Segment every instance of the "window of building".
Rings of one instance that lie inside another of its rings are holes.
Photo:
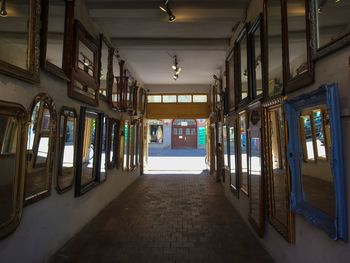
[[[148,95],[147,98],[148,103],[161,103],[162,101],[162,96],[160,95]]]
[[[177,96],[175,95],[164,95],[162,96],[163,100],[163,103],[176,103],[177,101]]]
[[[178,103],[191,103],[192,101],[192,95],[178,95]]]
[[[193,95],[193,103],[207,103],[207,95]]]

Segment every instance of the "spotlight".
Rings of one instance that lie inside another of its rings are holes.
[[[169,22],[174,22],[176,19],[175,15],[173,15],[172,11],[170,9],[169,4],[169,0],[166,0],[164,4],[164,5],[159,6],[159,7],[163,12],[167,13],[169,18],[168,17]]]
[[[171,12],[169,15],[169,22],[173,22],[177,19],[176,18]]]
[[[2,0],[0,8],[0,16],[3,17],[7,17],[8,14],[6,10],[6,0]]]

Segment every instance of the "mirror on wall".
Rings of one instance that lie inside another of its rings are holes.
[[[33,102],[31,109],[29,126],[27,136],[27,164],[25,190],[25,200],[26,204],[32,203],[48,196],[51,191],[51,180],[53,165],[52,163],[53,159],[54,143],[56,128],[56,113],[55,106],[51,97],[43,93],[36,96]]]
[[[76,148],[76,140],[77,114],[74,108],[63,107],[60,112],[59,119],[59,144],[58,148],[59,152],[59,157],[57,177],[57,189],[59,193],[65,192],[72,188],[74,180],[75,171],[75,167],[76,161],[75,162]]]
[[[118,140],[119,128],[119,120],[111,118],[109,119],[108,134],[108,154],[107,165],[108,169],[110,169],[114,168],[117,164],[119,156],[118,155],[118,144],[119,138]]]
[[[111,91],[111,90],[113,83],[113,59],[114,49],[105,37],[101,34],[100,37],[100,56],[99,82],[100,86],[99,89],[100,97],[104,99],[105,100],[107,100],[108,96]]]
[[[223,125],[223,152],[224,164],[224,168],[229,167],[229,156],[228,139],[228,129],[227,125]]]
[[[15,103],[0,101],[0,165],[3,170],[0,179],[0,238],[4,237],[16,229],[21,219],[23,205],[24,193],[25,165],[25,154],[27,119],[27,113],[23,106]]]
[[[134,157],[135,153],[135,122],[134,122],[130,125],[129,134],[129,170],[133,170],[135,169],[135,165],[134,161],[135,161]]]
[[[284,83],[283,74],[283,56],[282,43],[283,43],[282,30],[281,0],[264,0],[264,19],[266,27],[264,31],[266,35],[265,36],[265,48],[267,55],[266,57],[267,61],[266,60],[267,65],[265,70],[266,72],[266,83],[263,85],[267,88],[266,95],[269,97],[275,97],[281,95],[283,92]]]
[[[248,112],[244,111],[240,113],[239,112],[238,123],[238,138],[239,146],[238,144],[239,152],[239,156],[240,164],[239,169],[240,183],[240,187],[241,191],[247,195],[249,194],[248,175],[248,151],[247,130],[247,126],[248,122],[247,117],[247,113]]]
[[[265,133],[266,139],[266,158],[268,182],[268,202],[269,206],[268,215],[270,224],[290,243],[294,243],[295,238],[294,219],[294,215],[290,210],[290,176],[286,154],[287,146],[287,138],[286,125],[282,103],[283,103],[283,98],[278,99],[278,100],[264,104]]]
[[[40,0],[17,0],[15,1],[7,1],[2,3],[3,11],[1,15],[0,32],[0,72],[7,75],[23,80],[31,82],[39,82],[39,50],[35,48],[35,44],[39,39],[40,28],[38,27],[40,16]]]
[[[122,143],[123,149],[122,153],[123,159],[122,157],[123,166],[122,166],[124,171],[128,171],[129,169],[129,153],[130,135],[129,137],[130,129],[130,125],[129,121],[124,121],[123,134],[122,138],[123,144]]]
[[[239,178],[237,170],[237,121],[236,116],[230,116],[229,127],[228,126],[229,151],[229,155],[230,161],[229,159],[230,169],[230,188],[233,193],[238,197],[239,195]]]
[[[102,142],[103,124],[104,114],[95,110],[84,107],[81,107],[80,112],[77,157],[76,179],[75,190],[75,195],[79,196],[90,190],[98,184],[100,180],[100,173],[101,161],[99,157],[102,150]]]
[[[348,15],[350,10],[350,2],[345,0],[336,0],[332,1],[318,0],[309,0],[311,23],[311,31],[313,39],[314,53],[314,59],[319,59],[345,46],[349,45],[350,41],[350,19]]]
[[[236,94],[235,96],[237,105],[244,101],[248,100],[248,96],[250,96],[248,89],[249,68],[248,59],[248,24],[246,24],[240,33],[240,34],[235,43],[235,50],[234,50],[236,58],[235,59],[235,64],[237,65],[235,68],[235,78],[234,76],[236,86],[235,90]]]
[[[228,98],[227,107],[229,111],[233,111],[235,106],[235,88],[234,90],[235,83],[234,76],[235,68],[234,70],[235,59],[234,52],[234,48],[233,48],[226,59],[225,66],[226,87],[226,99],[228,95]]]
[[[121,97],[124,84],[124,80],[125,78],[123,77],[124,67],[125,62],[124,61],[120,59],[119,55],[115,52],[112,59],[113,63],[113,82],[111,92],[108,96],[109,96],[109,100],[110,104],[113,109],[120,110],[121,108],[121,104],[122,99]]]
[[[292,183],[291,206],[293,211],[306,217],[309,222],[323,229],[331,238],[335,240],[339,239],[347,241],[348,237],[347,228],[347,219],[345,199],[345,189],[343,167],[341,121],[340,116],[339,93],[338,87],[335,83],[334,85],[323,86],[319,89],[310,93],[301,95],[295,98],[286,100],[285,105],[285,109],[288,122],[289,141],[288,148],[288,159],[290,164]],[[328,155],[328,159],[323,157]]]
[[[102,123],[101,140],[102,140],[100,156],[99,160],[100,162],[100,170],[99,181],[102,182],[106,181],[107,179],[107,162],[109,157],[108,146],[108,125],[109,119],[105,114],[102,119]]]

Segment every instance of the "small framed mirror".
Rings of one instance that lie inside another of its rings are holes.
[[[56,125],[56,110],[52,98],[45,94],[42,93],[36,96],[31,107],[29,126],[27,136],[27,163],[25,189],[25,203],[28,204],[38,201],[50,195],[51,189],[51,181],[53,165],[53,160],[55,143]]]
[[[99,58],[100,56],[99,73],[99,82],[100,86],[99,88],[100,98],[101,98],[106,101],[108,100],[108,94],[112,92],[111,91],[113,84],[113,61],[114,49],[110,43],[106,38],[106,37],[101,34],[100,37],[100,53]]]
[[[100,181],[100,169],[101,165],[100,154],[102,151],[102,141],[104,113],[84,107],[81,107],[80,111],[79,128],[78,133],[76,177],[75,190],[75,195],[79,196],[87,192],[96,186]]]
[[[22,214],[24,195],[25,165],[25,147],[26,143],[27,113],[23,106],[15,103],[0,101],[0,165],[3,170],[0,181],[0,198],[1,202],[0,207],[0,239],[14,231],[20,222]]]
[[[117,161],[119,157],[118,154],[118,145],[119,137],[118,139],[119,129],[119,120],[111,118],[109,119],[108,134],[108,156],[107,165],[108,169],[112,169],[113,168],[117,165]]]
[[[309,222],[324,230],[332,239],[348,240],[345,188],[343,165],[342,137],[338,85],[333,85],[323,86],[318,90],[285,101],[285,109],[288,122],[289,141],[288,148],[288,159],[290,164],[292,183],[291,206],[293,211],[306,217]]]
[[[249,187],[248,166],[248,149],[247,130],[248,122],[247,113],[248,112],[244,111],[240,113],[239,112],[238,121],[238,147],[239,161],[240,165],[237,167],[239,167],[240,185],[240,189],[244,194],[249,195]]]
[[[76,160],[75,161],[76,152],[77,114],[74,108],[63,107],[60,112],[59,119],[59,143],[58,147],[59,151],[59,156],[57,178],[57,190],[59,193],[63,193],[71,189],[73,185],[75,172],[75,168]]]
[[[265,67],[263,76],[266,76],[264,83],[265,91],[264,90],[265,97],[270,98],[274,98],[279,96],[283,94],[284,90],[284,84],[285,82],[283,76],[284,76],[283,57],[284,57],[282,43],[283,43],[282,30],[282,13],[281,0],[264,0],[264,11],[263,16],[265,37],[264,46],[265,62]]]
[[[100,155],[99,162],[100,160],[100,167],[99,182],[101,183],[106,181],[107,179],[107,164],[109,156],[108,147],[109,141],[108,136],[108,132],[109,120],[108,116],[104,115],[102,119],[102,130],[101,139],[102,141]]]
[[[40,41],[40,21],[40,0],[26,0],[12,1],[2,0],[1,7],[2,9],[0,29],[1,30],[0,43],[1,47],[0,52],[0,72],[9,76],[33,83],[35,82],[39,82],[39,51],[34,45]]]
[[[283,104],[284,97],[280,97],[280,98],[268,101],[263,104],[264,110],[264,120],[265,124],[264,129],[265,138],[266,166],[266,170],[268,185],[268,202],[269,206],[268,213],[269,222],[288,242],[293,243],[295,242],[294,214],[290,211],[290,175],[286,152],[287,152],[287,127],[284,115]]]
[[[263,145],[261,128],[262,126],[262,122],[261,103],[257,102],[249,106],[249,121],[248,138],[249,156],[248,160],[249,188],[249,221],[253,227],[260,237],[264,237],[264,225],[265,221],[264,212],[264,192],[263,153]]]
[[[313,44],[313,59],[317,60],[326,56],[344,47],[349,46],[350,42],[350,19],[348,15],[350,10],[350,5],[349,1],[342,1],[338,0],[334,1],[316,0],[309,0],[311,24],[310,23],[312,46]]]
[[[285,29],[285,38],[289,41],[285,41],[285,48],[287,56],[285,58],[286,73],[288,73],[287,78],[286,93],[288,93],[304,87],[313,83],[314,81],[314,64],[312,60],[312,48],[310,38],[310,32],[309,5],[308,0],[297,0],[291,1],[283,0],[285,9],[286,16],[284,16],[285,22],[284,21]]]
[[[235,43],[234,53],[235,57],[235,73],[234,77],[235,81],[235,93],[236,105],[241,105],[248,101],[250,96],[249,89],[248,81],[249,77],[248,58],[248,34],[249,24],[246,24],[240,33]]]
[[[42,5],[41,22],[42,20],[41,37],[41,67],[47,71],[65,80],[69,80],[65,73],[67,66],[67,47],[69,44],[69,39],[71,39],[73,34],[74,0],[41,0]]]

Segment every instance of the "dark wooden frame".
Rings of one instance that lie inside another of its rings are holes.
[[[287,156],[288,135],[287,128],[287,123],[285,118],[284,113],[283,103],[285,99],[284,97],[280,97],[263,103],[263,130],[265,139],[264,140],[264,160],[265,167],[264,171],[266,175],[267,179],[267,193],[268,215],[269,223],[290,243],[295,243],[295,222],[294,213],[291,212],[290,207],[290,197],[291,181],[288,161]],[[269,121],[269,112],[274,111],[279,108],[280,108],[283,115],[284,130],[283,131],[285,140],[284,157],[285,167],[286,171],[285,180],[286,184],[285,186],[286,196],[285,205],[287,212],[287,224],[285,224],[280,220],[274,216],[276,209],[274,205],[276,199],[274,191],[274,179],[272,170],[271,137]]]
[[[236,181],[234,186],[233,184],[231,174],[231,164],[232,166],[231,160],[231,156],[230,137],[228,134],[228,138],[229,142],[228,144],[230,157],[229,159],[230,169],[230,181],[229,179],[231,193],[232,192],[237,198],[239,198],[240,182],[240,177],[238,163],[239,165],[238,158],[238,140],[237,117],[236,113],[233,113],[229,115],[228,128],[234,127],[234,132],[235,138],[234,136],[235,144],[234,150],[235,152],[235,161],[236,177]]]
[[[145,113],[146,106],[147,100],[147,93],[145,89],[145,88],[140,87],[142,88],[139,88],[138,99],[138,112],[140,115],[144,115]]]
[[[101,88],[101,80],[102,60],[102,48],[104,43],[107,46],[108,50],[107,73],[106,80],[106,96],[99,93],[100,99],[102,99],[108,102],[109,94],[113,91],[111,91],[113,84],[114,77],[113,76],[113,58],[115,50],[111,44],[103,34],[100,34],[100,38],[99,57],[99,65],[98,69],[99,75],[98,80],[100,88]]]
[[[118,158],[118,144],[119,124],[119,120],[113,118],[109,118],[108,133],[108,142],[107,153],[108,151],[107,158],[107,165],[108,169],[112,169],[116,167]],[[110,155],[112,151],[113,153],[113,158],[111,162],[110,158]],[[112,130],[114,134],[113,139],[112,137]],[[112,145],[112,140],[113,142],[113,149],[111,149]]]
[[[38,83],[40,79],[40,60],[39,55],[40,51],[37,47],[38,43],[40,43],[40,5],[40,0],[28,0],[28,28],[27,57],[26,59],[27,69],[24,69],[1,60],[0,61],[0,73],[31,83]]]
[[[235,70],[235,61],[234,48],[232,48],[229,54],[226,59],[225,64],[226,85],[226,89],[225,93],[226,103],[225,103],[227,108],[225,111],[225,113],[233,112],[235,108],[235,101],[236,103],[235,96],[235,76],[234,78]],[[233,70],[232,72],[228,69],[230,69],[230,64],[231,62],[233,66]],[[231,96],[233,96],[233,100],[231,101]],[[230,86],[231,80],[233,80],[231,85]],[[230,103],[233,102],[233,105]]]
[[[14,185],[14,212],[10,220],[0,225],[0,239],[4,238],[14,231],[18,226],[21,220],[23,208],[24,194],[24,186],[26,165],[25,154],[26,150],[27,140],[27,122],[28,118],[27,113],[25,109],[22,105],[15,103],[3,101],[0,101],[0,114],[5,116],[14,117],[18,120],[18,130],[16,156],[17,154],[16,160],[17,164]]]
[[[74,20],[74,54],[72,64],[72,68],[70,76],[71,80],[68,87],[68,96],[79,101],[86,103],[93,106],[98,106],[99,104],[99,44],[97,40],[91,35],[88,32],[78,20]],[[79,68],[79,42],[82,42],[93,54],[94,58],[92,62],[93,64],[93,76],[91,76],[83,70]],[[79,82],[84,88],[79,92],[74,90],[75,81]],[[87,92],[88,89],[92,90],[94,98],[93,98],[81,93]]]
[[[301,89],[313,83],[315,78],[314,67],[314,63],[312,59],[312,55],[313,51],[311,38],[310,27],[310,15],[309,0],[305,0],[305,25],[307,53],[307,71],[292,78],[290,73],[289,48],[289,38],[288,15],[288,0],[282,0],[282,19],[283,53],[284,53],[283,57],[284,61],[283,65],[284,69],[284,74],[286,74],[286,79],[285,92],[288,93]]]
[[[36,104],[42,102],[43,106],[47,105],[50,112],[50,121],[51,119],[50,128],[50,142],[47,161],[45,166],[48,174],[45,176],[49,176],[48,183],[48,189],[38,194],[36,194],[27,198],[25,193],[24,205],[28,205],[34,203],[51,195],[52,176],[53,170],[53,166],[55,153],[56,127],[57,127],[56,122],[57,115],[56,114],[56,108],[52,98],[48,94],[40,93],[34,99],[30,108],[29,120],[27,121],[31,122],[31,117]],[[26,154],[27,156],[27,166],[32,165],[34,166],[38,148],[38,145],[36,145],[37,140],[34,139],[33,146],[31,150],[32,154],[28,156],[28,149]],[[42,117],[38,116],[38,121],[35,125],[36,134],[40,133],[37,128],[41,123],[40,119],[41,121]],[[26,167],[26,180],[27,182],[28,171],[28,167]],[[36,137],[40,135],[35,135]]]
[[[78,131],[77,150],[76,182],[75,183],[75,197],[81,196],[89,191],[99,184],[100,180],[99,176],[100,174],[100,158],[97,158],[100,156],[102,144],[102,132],[103,119],[104,113],[100,111],[82,106],[80,109],[79,127]],[[94,168],[93,172],[95,177],[93,181],[85,185],[81,186],[82,165],[84,137],[86,112],[91,112],[97,115],[96,118],[98,121],[98,125],[96,129],[97,136],[95,133],[95,145],[99,147],[94,154],[97,156],[95,161]]]
[[[59,194],[62,194],[70,190],[73,186],[75,178],[75,171],[76,167],[74,166],[73,176],[71,184],[67,187],[63,188],[60,187],[59,182],[59,175],[62,174],[62,164],[64,156],[64,152],[66,133],[66,127],[67,122],[66,120],[67,116],[64,112],[69,112],[69,117],[71,117],[75,118],[75,125],[74,129],[75,133],[73,136],[74,136],[74,159],[73,163],[76,164],[76,157],[77,147],[76,149],[77,141],[77,132],[78,120],[78,116],[75,109],[73,108],[63,106],[61,109],[59,116],[58,126],[57,130],[58,146],[58,161],[57,166],[56,185],[56,189]],[[63,131],[64,136],[62,141],[61,142],[60,138],[61,117],[63,116],[65,117],[65,121]]]
[[[69,60],[68,56],[70,56],[68,47],[72,44],[73,31],[73,27],[74,11],[75,0],[62,0],[65,4],[65,15],[64,36],[62,54],[63,55],[62,68],[59,67],[50,62],[46,59],[47,49],[48,27],[50,0],[41,0],[42,11],[41,14],[41,22],[42,24],[41,31],[40,54],[41,52],[40,60],[41,68],[51,73],[64,80],[69,81],[69,79],[65,72],[66,72],[69,67]]]
[[[247,133],[247,145],[250,147],[247,149],[248,163],[248,180],[249,204],[249,208],[248,219],[250,223],[260,237],[263,238],[264,234],[265,224],[265,216],[264,211],[265,198],[264,200],[265,192],[265,188],[264,181],[265,183],[264,168],[264,137],[262,129],[263,125],[263,120],[261,103],[259,101],[248,106],[248,114],[247,114],[249,118],[248,123],[249,123]],[[252,215],[252,209],[254,200],[253,198],[252,189],[254,188],[251,171],[251,158],[252,154],[251,147],[252,143],[250,142],[251,136],[252,131],[259,131],[261,141],[260,148],[261,164],[259,188],[259,198],[260,198],[258,206],[259,206],[259,218],[258,223]],[[254,112],[258,112],[259,116],[259,121],[253,114]],[[261,127],[255,127],[259,125]]]

